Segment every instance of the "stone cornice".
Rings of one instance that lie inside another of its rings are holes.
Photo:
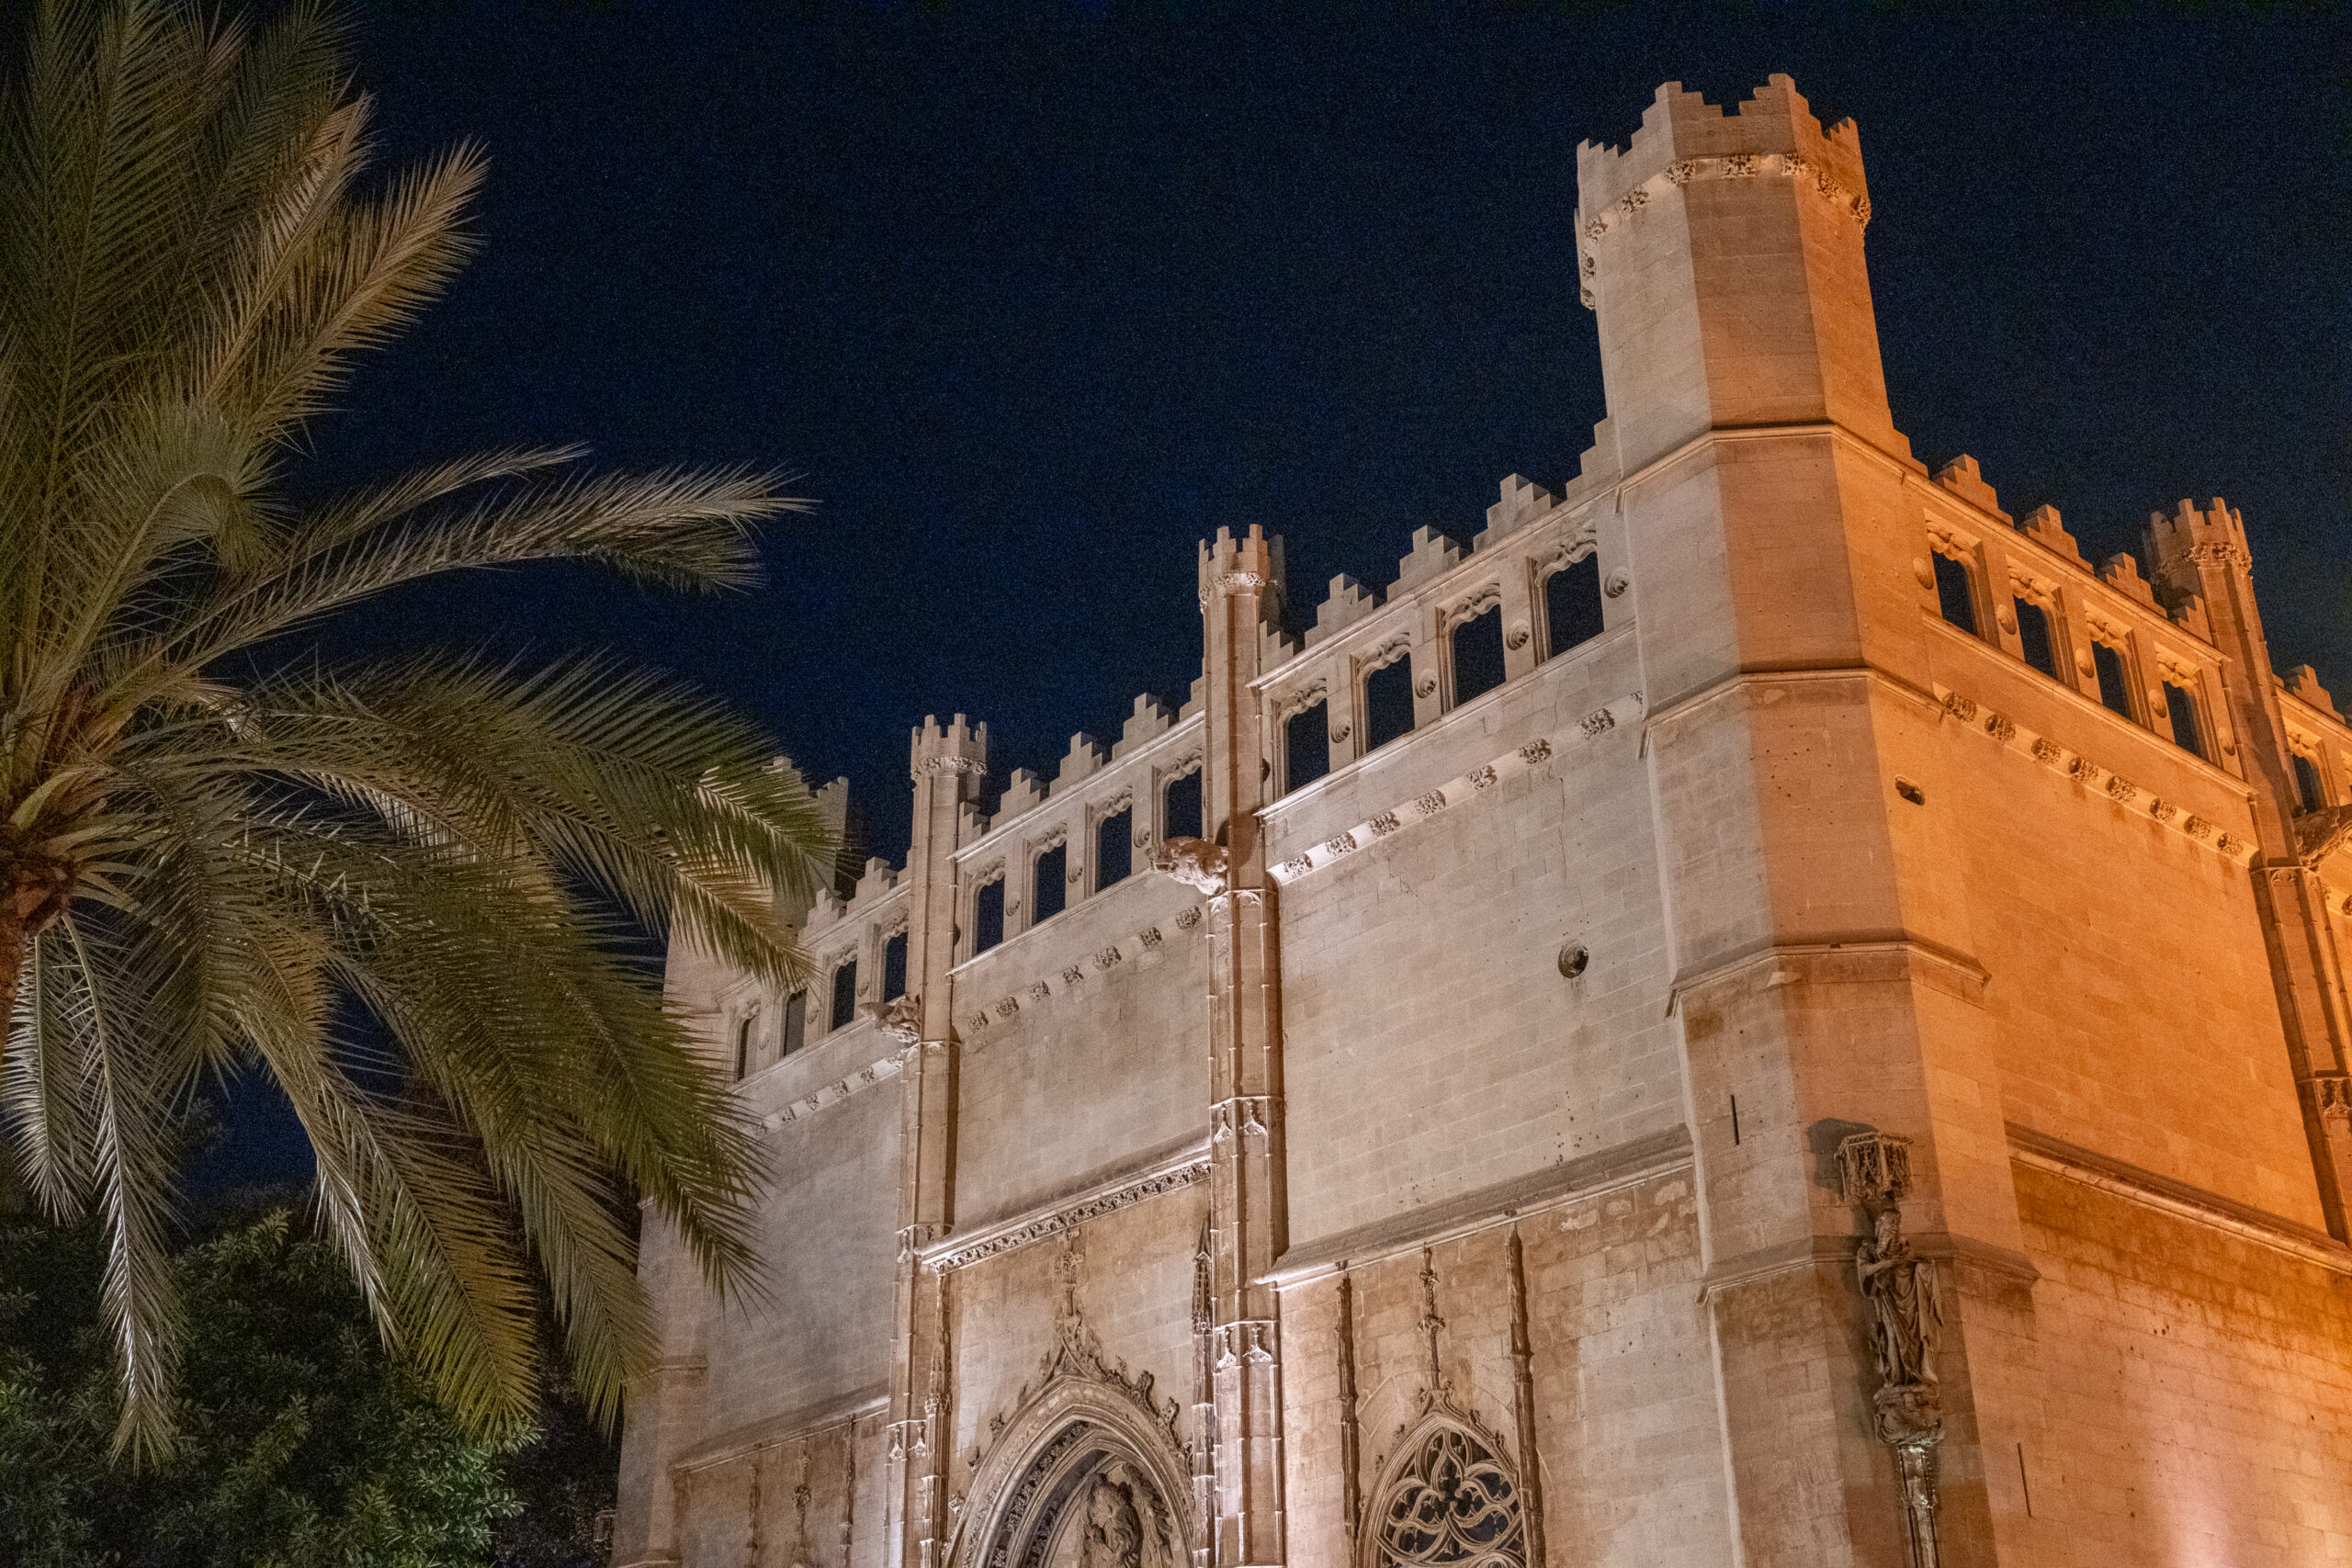
[[[1538,1212],[1596,1198],[1690,1166],[1693,1153],[1688,1130],[1679,1122],[1672,1127],[1516,1179],[1295,1247],[1283,1254],[1260,1282],[1286,1289],[1337,1271],[1433,1246]]]
[[[1210,1155],[1195,1145],[1173,1158],[1143,1172],[1127,1174],[1062,1202],[1030,1212],[973,1233],[951,1236],[920,1251],[922,1265],[938,1274],[953,1271],[1057,1235],[1085,1222],[1206,1180],[1210,1168]]]
[[[2352,1248],[2321,1231],[2211,1191],[2107,1156],[2013,1122],[2005,1128],[2013,1162],[2086,1185],[2151,1209],[2248,1240],[2342,1275],[2352,1276]]]
[[[1545,764],[1560,752],[1589,742],[1642,716],[1641,694],[1634,693],[1605,704],[1582,718],[1575,728],[1554,737],[1539,737],[1485,764],[1342,831],[1303,852],[1269,868],[1277,884],[1286,886],[1331,864],[1353,852],[1419,825],[1509,779]]]

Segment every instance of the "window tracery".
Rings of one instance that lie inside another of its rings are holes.
[[[1431,1427],[1391,1479],[1375,1509],[1374,1568],[1522,1568],[1523,1533],[1518,1488],[1508,1468],[1480,1438],[1459,1426],[1442,1424]]]

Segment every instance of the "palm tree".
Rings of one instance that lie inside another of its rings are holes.
[[[285,1092],[316,1155],[316,1205],[383,1332],[477,1429],[526,1418],[535,1402],[542,1282],[575,1380],[606,1420],[651,1344],[623,1185],[645,1196],[723,1290],[755,1284],[749,1214],[759,1167],[750,1128],[630,944],[633,930],[670,931],[776,984],[798,980],[804,963],[776,907],[822,882],[833,847],[808,790],[750,724],[663,680],[590,659],[536,671],[451,656],[326,672],[290,652],[289,635],[355,602],[437,572],[581,557],[655,584],[718,590],[754,580],[753,522],[798,505],[751,473],[578,477],[571,451],[507,450],[460,458],[306,509],[284,499],[287,460],[360,350],[380,344],[443,287],[469,247],[460,224],[484,165],[464,147],[363,192],[369,103],[351,88],[336,25],[304,6],[257,30],[168,0],[48,1],[0,117],[0,1113],[19,1178],[60,1220],[88,1214],[109,1239],[103,1308],[123,1386],[118,1448],[143,1454],[169,1442],[176,1308],[164,1259],[175,1200],[169,1124],[208,1074],[263,1071]]]

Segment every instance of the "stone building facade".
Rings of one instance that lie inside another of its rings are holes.
[[[774,1146],[771,1301],[721,1308],[656,1227],[642,1257],[665,1357],[629,1404],[616,1562],[715,1568],[1371,1568],[1374,1565],[2294,1564],[2352,1562],[2352,1096],[2346,1095],[2352,732],[2308,669],[2273,675],[2240,516],[2219,500],[2153,515],[2143,552],[2092,566],[2050,507],[2013,520],[1967,457],[1930,472],[1891,423],[1863,256],[1869,202],[1852,124],[1826,130],[1780,76],[1730,113],[1668,85],[1626,147],[1580,149],[1576,257],[1600,333],[1609,415],[1562,494],[1510,479],[1469,550],[1423,530],[1384,593],[1344,580],[1294,615],[1277,539],[1226,530],[1199,552],[1204,671],[1181,709],[1141,698],[1113,745],[1078,736],[1050,781],[1021,769],[992,795],[985,727],[926,720],[913,737],[911,853],[805,915],[820,982],[780,998],[682,950],[669,974]]]

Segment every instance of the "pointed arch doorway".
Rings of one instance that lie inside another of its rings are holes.
[[[971,1493],[977,1506],[964,1523],[972,1532],[952,1546],[947,1559],[958,1568],[1191,1568],[1193,1540],[1185,1514],[1185,1462],[1162,1417],[1122,1391],[1071,1378],[1056,1382],[1018,1417],[980,1466]]]

